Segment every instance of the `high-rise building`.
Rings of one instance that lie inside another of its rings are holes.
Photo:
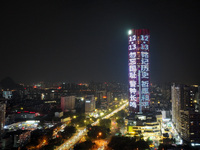
[[[61,97],[61,108],[63,112],[64,112],[72,110],[76,109],[75,108],[75,96],[63,96],[65,97]]]
[[[12,91],[3,91],[3,97],[6,99],[11,99],[13,95],[12,96]]]
[[[130,114],[127,118],[126,124],[127,126],[127,131],[131,137],[132,136],[136,137],[141,135],[143,135],[145,140],[150,137],[151,137],[153,141],[158,142],[161,138],[161,125],[162,117],[161,113],[149,112],[150,94],[149,85],[150,87],[149,55],[149,41],[150,37],[149,30],[147,29],[131,29],[133,30],[129,30],[128,43],[128,64],[129,70],[128,74],[129,82],[129,108]]]
[[[87,95],[85,99],[85,113],[89,114],[90,113],[91,113],[95,111],[95,100],[94,95]]]
[[[193,145],[197,144],[198,146],[200,143],[200,104],[200,86],[194,85],[190,86],[184,85],[175,85],[175,84],[171,87],[172,107],[172,122],[178,133],[185,143],[190,143]]]
[[[4,99],[0,99],[0,135],[1,135],[4,129],[5,123],[6,108],[6,100]]]
[[[150,76],[149,75],[149,44],[150,34],[148,29],[131,29],[133,30],[129,30],[128,43],[128,64],[129,70],[128,74],[129,82],[129,111],[133,113],[134,112],[141,112],[147,110],[149,107],[150,94],[149,89]]]

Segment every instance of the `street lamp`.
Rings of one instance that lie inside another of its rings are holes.
[[[97,140],[101,138],[100,137],[102,134],[102,132],[99,132],[97,136]]]
[[[86,125],[86,120],[84,120],[84,124]]]
[[[86,120],[84,120],[84,123],[86,123]]]
[[[101,134],[103,133],[99,132],[99,136],[103,135]]]

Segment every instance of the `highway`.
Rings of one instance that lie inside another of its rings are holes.
[[[55,149],[58,150],[65,150],[69,149],[77,143],[83,136],[87,134],[87,129],[85,128],[78,131],[78,132],[74,134],[71,138]],[[102,119],[107,119],[111,117],[116,113],[125,108],[128,104],[128,102],[127,102],[121,106],[113,111],[107,115],[101,118]],[[99,124],[99,118],[98,120],[92,123],[91,125],[94,126],[98,124]]]

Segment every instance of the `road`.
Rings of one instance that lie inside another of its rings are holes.
[[[87,129],[85,128],[78,131],[78,132],[73,135],[70,139],[65,142],[60,146],[55,149],[57,150],[65,150],[69,149],[77,143],[83,136],[87,134]],[[125,108],[128,104],[128,102],[126,102],[126,103],[119,107],[109,114],[101,118],[102,119],[107,119],[111,117],[116,113]],[[92,123],[91,125],[94,126],[98,124],[99,124],[99,120],[100,122],[99,118],[98,120]]]

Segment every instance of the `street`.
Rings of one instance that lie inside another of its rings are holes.
[[[81,130],[80,130],[76,133],[69,139],[60,146],[55,149],[57,150],[65,150],[69,149],[75,145],[83,136],[87,134],[87,129],[85,128]],[[126,102],[126,103],[119,107],[109,114],[101,118],[102,119],[107,119],[111,117],[116,113],[125,108],[128,104],[128,102]],[[99,118],[98,120],[92,123],[91,125],[94,126],[98,124],[99,122]]]

